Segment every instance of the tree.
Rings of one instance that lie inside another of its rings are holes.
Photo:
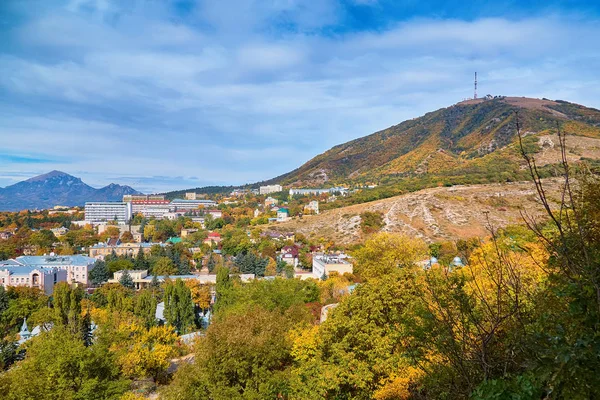
[[[269,399],[284,398],[289,392],[290,368],[292,364],[292,359],[290,354],[291,344],[286,333],[291,324],[290,320],[276,312],[271,312],[258,308],[249,308],[210,324],[205,338],[199,341],[194,364],[186,368],[182,368],[175,374],[174,381],[161,392],[161,398],[168,399],[190,398],[235,399],[243,398],[252,399]]]
[[[399,268],[404,268],[413,266],[419,261],[426,259],[428,254],[428,247],[423,241],[398,234],[384,233],[379,233],[373,235],[366,243],[353,254],[356,260],[355,269],[356,273],[366,279],[380,277],[384,275],[392,273]]]
[[[4,311],[8,308],[10,299],[8,294],[5,289],[4,286],[0,286],[0,319],[2,318]]]
[[[189,263],[187,259],[182,257],[180,260],[177,273],[180,275],[186,275],[190,274],[190,267]]]
[[[156,313],[157,303],[156,299],[152,293],[148,290],[143,290],[139,292],[135,298],[134,310],[134,314],[141,318],[144,323],[145,328],[148,329],[156,324]]]
[[[132,243],[134,242],[134,238],[131,232],[127,231],[121,235],[121,241],[124,243]]]
[[[172,282],[165,286],[164,299],[165,306],[164,311],[164,316],[169,325],[173,326],[178,333],[181,334],[187,333],[189,329],[194,323],[194,306],[193,304],[190,290],[181,279],[177,279],[174,283]]]
[[[217,264],[212,251],[211,250],[207,264],[207,266],[209,273],[211,273],[215,270],[216,264]]]
[[[90,271],[88,276],[90,281],[92,285],[99,285],[109,280],[111,276],[110,270],[109,271],[105,262],[101,260],[97,260],[94,264],[93,268]]]
[[[127,347],[125,352],[123,352],[120,361],[124,374],[130,378],[150,377],[157,381],[165,380],[167,371],[170,365],[170,360],[176,353],[176,345],[177,336],[172,327],[162,326],[153,326],[147,330],[137,331],[133,339],[133,344]]]
[[[133,262],[128,259],[118,258],[107,261],[106,259],[106,263],[110,273],[114,274],[115,272],[123,270],[129,270],[133,269]]]
[[[73,333],[77,332],[80,328],[81,301],[83,297],[83,291],[80,287],[72,288],[65,282],[60,282],[54,286],[53,301],[53,305],[56,317],[56,321],[68,328]]]
[[[269,258],[268,261],[268,263],[265,269],[265,276],[275,276],[277,273],[277,264],[273,258]]]
[[[81,338],[83,343],[86,348],[92,345],[93,341],[92,322],[90,314],[88,310],[83,316],[80,321],[80,328]]]
[[[37,246],[40,248],[48,248],[52,247],[53,243],[58,241],[52,231],[48,230],[42,230],[33,233],[28,240],[30,244]]]
[[[150,288],[154,290],[159,289],[160,287],[160,283],[158,280],[157,275],[153,275],[150,285]]]
[[[221,267],[217,269],[216,286],[216,300],[215,309],[226,306],[229,302],[228,296],[230,296],[233,285],[229,275],[229,268],[225,267]]]
[[[128,289],[135,289],[135,284],[132,277],[131,276],[128,271],[129,270],[124,270],[119,280],[119,283],[124,287]]]
[[[134,268],[137,270],[147,270],[149,266],[143,251],[142,247],[140,246],[134,260]]]
[[[374,279],[359,286],[351,296],[347,296],[334,310],[330,311],[327,320],[318,327],[310,327],[295,333],[292,354],[295,358],[293,398],[346,398],[367,399],[374,398],[405,399],[409,398],[409,385],[421,375],[412,369],[407,349],[403,344],[403,326],[406,312],[410,309],[415,283],[415,278],[411,271],[397,271],[393,274],[382,279]],[[393,389],[395,396],[380,397],[380,393],[388,392]]]
[[[34,400],[55,399],[112,399],[116,400],[129,388],[129,381],[123,379],[120,375],[113,354],[104,346],[97,344],[86,348],[78,334],[74,334],[62,327],[57,327],[31,340],[25,360],[21,361],[18,368],[13,368],[3,374],[0,378],[0,398],[7,400],[29,399]]]
[[[155,263],[152,270],[153,275],[165,276],[174,275],[177,273],[177,268],[173,264],[172,260],[168,257],[164,256],[158,258]]]

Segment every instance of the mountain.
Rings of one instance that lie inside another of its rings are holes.
[[[120,201],[125,194],[139,194],[139,192],[128,186],[112,184],[102,188],[96,189],[84,183],[81,179],[59,171],[52,171],[46,174],[40,175],[4,188],[0,188],[0,211],[15,211],[25,209],[39,209],[50,208],[56,205],[73,206],[81,206],[87,201]]]
[[[336,146],[322,154],[315,157],[297,169],[268,181],[296,187],[361,183],[365,184],[394,185],[412,190],[441,185],[515,181],[527,178],[516,142],[516,115],[517,111],[527,150],[539,156],[542,164],[549,166],[558,162],[560,154],[557,144],[556,130],[558,122],[562,130],[570,136],[567,140],[568,156],[571,161],[588,160],[600,160],[600,110],[558,100],[511,97],[489,97],[484,99],[468,100],[424,115],[361,138]]]

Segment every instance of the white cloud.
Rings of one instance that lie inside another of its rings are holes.
[[[202,181],[240,183],[269,178],[294,169],[312,156],[335,145],[453,103],[472,94],[472,72],[479,71],[480,93],[560,98],[598,107],[600,55],[594,38],[600,37],[599,21],[556,14],[522,19],[483,18],[471,21],[422,19],[405,21],[378,32],[332,33],[326,29],[338,23],[342,15],[337,2],[270,1],[200,2],[185,12],[172,9],[169,2],[132,2],[133,6],[106,1],[76,1],[63,8],[44,8],[39,14],[27,9],[24,24],[7,35],[12,46],[0,49],[0,87],[7,95],[0,116],[0,140],[13,154],[36,152],[71,157],[67,166],[105,184],[114,177],[197,176]],[[8,175],[26,166],[3,165],[0,174]],[[163,190],[170,180],[160,179]]]

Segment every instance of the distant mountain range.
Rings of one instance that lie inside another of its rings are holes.
[[[16,211],[26,209],[42,209],[51,208],[57,205],[70,206],[82,206],[87,201],[121,201],[124,194],[141,194],[131,187],[114,184],[110,184],[100,189],[96,189],[84,183],[81,179],[60,171],[52,171],[46,174],[40,175],[4,188],[0,188],[0,211]]]

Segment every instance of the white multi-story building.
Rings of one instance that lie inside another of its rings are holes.
[[[13,260],[22,266],[37,268],[56,268],[66,272],[66,276],[65,278],[68,283],[80,283],[84,285],[88,285],[88,278],[89,272],[94,266],[96,259],[81,255],[54,255],[52,254],[48,256],[21,256]]]
[[[149,218],[152,217],[159,218],[157,219],[163,218],[164,214],[174,211],[175,207],[171,205],[168,200],[145,200],[141,201],[135,200],[131,202],[132,208],[132,215],[141,214],[145,217]]]
[[[173,199],[170,204],[173,207],[178,211],[187,211],[196,210],[200,208],[209,208],[216,207],[217,203],[213,200],[201,199],[190,200],[186,199]]]
[[[55,267],[42,267],[38,266],[24,265],[14,260],[7,260],[5,261],[0,261],[0,285],[6,288],[13,286],[24,286],[43,290],[46,294],[51,295],[54,287],[57,283],[66,281],[67,277],[66,271]]]
[[[323,189],[316,188],[296,189],[292,188],[288,191],[290,196],[299,195],[312,195],[331,194],[340,193],[345,196],[349,192],[348,188],[338,187]]]
[[[123,198],[123,202],[147,201],[152,201],[165,200],[165,196],[163,195],[152,194],[150,195],[140,194],[138,195],[124,195]]]
[[[132,202],[85,202],[85,221],[92,222],[112,221],[114,220],[122,222],[128,222],[132,216]]]
[[[281,192],[283,189],[281,185],[268,185],[266,186],[260,186],[259,190],[259,194],[263,195],[264,194],[268,194],[272,193]]]

